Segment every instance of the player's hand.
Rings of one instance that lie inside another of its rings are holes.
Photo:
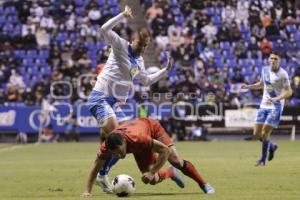
[[[167,66],[166,67],[169,72],[172,67],[173,67],[173,63],[170,55],[168,55],[167,60]]]
[[[241,89],[250,89],[249,85],[243,83],[242,85],[241,83]]]
[[[154,174],[150,172],[145,172],[147,173],[144,173],[142,177],[142,181],[146,184],[150,183],[151,181],[152,183],[155,178],[155,172]]]
[[[126,5],[124,10],[123,15],[127,18],[133,18],[132,11],[130,7]]]
[[[276,103],[274,102],[278,101],[277,97],[272,97],[274,98],[269,98],[267,99],[267,103]]]
[[[91,197],[93,195],[89,192],[85,192],[87,191],[84,192],[79,196],[84,197]]]

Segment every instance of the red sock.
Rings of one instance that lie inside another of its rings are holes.
[[[198,184],[203,185],[207,183],[207,181],[198,173],[193,164],[188,161],[184,161],[184,165],[182,169],[181,170],[183,174],[191,178],[197,182]]]
[[[167,168],[169,169],[163,170],[162,169],[158,171],[159,178],[159,182],[160,182],[164,180],[173,176],[173,170],[171,168]]]

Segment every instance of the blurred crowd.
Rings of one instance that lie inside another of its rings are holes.
[[[222,103],[228,106],[240,106],[244,104],[259,103],[263,91],[247,91],[239,89],[242,82],[252,83],[259,80],[262,67],[268,63],[268,56],[272,49],[282,53],[281,66],[288,71],[294,92],[293,96],[288,100],[287,105],[300,105],[300,25],[300,3],[293,0],[208,0],[198,1],[186,0],[140,0],[145,10],[145,15],[148,26],[152,33],[157,49],[156,54],[163,64],[166,60],[166,52],[170,52],[175,61],[175,69],[161,87],[158,87],[158,91],[163,91],[167,88],[171,88],[174,96],[179,93],[193,93],[197,96],[196,100],[201,102]],[[189,101],[188,97],[181,99]]]
[[[300,105],[300,30],[299,26],[300,16],[299,4],[292,0],[214,0],[193,1],[185,0],[141,0],[147,23],[156,44],[155,54],[161,63],[166,62],[167,52],[171,52],[175,62],[174,69],[165,80],[160,81],[152,87],[152,92],[172,92],[173,96],[183,92],[179,100],[216,103],[221,102],[227,105],[239,106],[245,103],[259,102],[262,91],[246,91],[240,90],[240,82],[256,82],[260,77],[261,69],[267,62],[268,55],[272,49],[279,50],[283,54],[281,64],[289,73],[294,93],[287,103],[291,105]],[[29,105],[40,104],[44,98],[51,96],[59,100],[74,103],[83,101],[91,91],[92,87],[90,83],[94,76],[86,73],[94,74],[101,69],[108,56],[110,50],[101,38],[97,30],[108,19],[120,12],[119,0],[13,0],[0,2],[0,104],[17,103]],[[116,32],[126,39],[130,40],[132,32],[126,21],[115,27]],[[140,101],[143,90],[138,88],[135,97]]]
[[[84,100],[90,92],[92,88],[90,82],[94,78],[93,74],[98,71],[106,60],[110,50],[101,38],[98,31],[99,27],[110,18],[120,12],[119,4],[119,0],[17,0],[0,2],[0,104],[4,103],[33,105],[40,104],[44,98],[54,99],[74,103]],[[127,25],[126,20],[114,29],[124,38],[129,39],[132,31]]]

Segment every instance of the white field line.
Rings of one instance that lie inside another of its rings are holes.
[[[15,146],[11,146],[3,148],[0,149],[0,153],[5,152],[13,151],[17,149],[23,148],[25,146],[23,145],[13,145]]]

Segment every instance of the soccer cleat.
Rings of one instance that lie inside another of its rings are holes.
[[[104,192],[109,193],[113,193],[112,186],[109,181],[109,179],[107,175],[102,176],[99,174],[98,174],[95,181],[95,185],[97,185],[101,187],[103,191]]]
[[[265,162],[261,160],[258,160],[255,166],[265,166]]]
[[[171,178],[180,188],[184,188],[185,186],[184,180],[183,179],[178,173],[178,172],[175,167],[171,166],[170,165],[170,170],[171,168],[173,172],[173,176]]]
[[[203,185],[200,185],[199,183],[200,188],[202,189],[204,193],[209,194],[214,194],[215,193],[215,189],[208,183],[207,183]]]
[[[275,152],[278,148],[278,145],[276,144],[274,144],[273,148],[270,148],[269,151],[268,161],[271,161],[274,157]]]

